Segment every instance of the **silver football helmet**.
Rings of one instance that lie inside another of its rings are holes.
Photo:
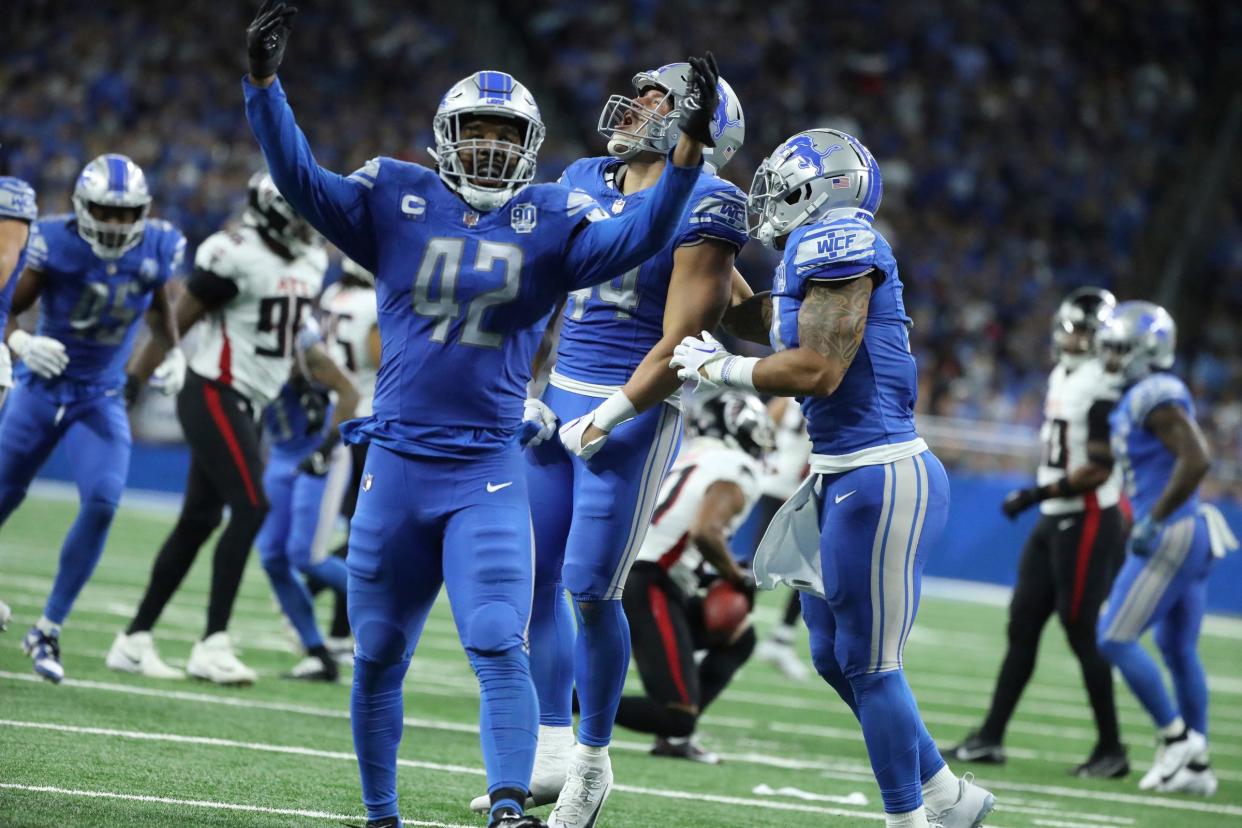
[[[626,96],[612,95],[602,110],[597,129],[608,141],[607,147],[610,155],[626,161],[643,151],[666,155],[672,151],[678,140],[677,120],[682,116],[680,106],[688,94],[690,85],[690,65],[684,61],[637,73],[632,81],[637,94],[641,95],[653,88],[663,91],[664,96],[654,108],[649,108]],[[723,168],[742,146],[745,136],[745,121],[739,98],[724,79],[720,77],[717,88],[719,101],[711,123],[711,133],[716,143],[714,148],[704,147],[704,160],[716,170]],[[666,100],[672,108],[667,114],[657,114]]]
[[[278,190],[269,173],[260,170],[249,178],[247,207],[243,215],[243,222],[295,255],[300,255],[308,245],[313,245],[318,237],[309,223],[299,215]]]
[[[1128,382],[1135,382],[1155,370],[1168,370],[1174,366],[1176,341],[1176,325],[1169,313],[1161,306],[1145,301],[1129,301],[1118,304],[1106,317],[1095,338],[1096,346],[1108,369],[1123,375]]]
[[[475,209],[485,211],[496,209],[512,198],[535,178],[537,155],[547,133],[538,106],[528,89],[507,73],[496,71],[479,71],[454,84],[445,95],[433,120],[433,129],[436,145],[430,152],[436,161],[441,179]],[[522,134],[521,143],[474,138],[462,138],[462,124],[479,117],[502,118],[516,122]]]
[[[692,436],[710,436],[721,440],[726,444],[759,459],[774,450],[776,442],[776,426],[766,408],[755,395],[732,390],[728,390],[712,396],[700,402],[687,426]]]
[[[846,208],[859,209],[874,215],[880,205],[883,187],[879,167],[870,152],[854,137],[834,129],[819,128],[798,133],[785,141],[761,163],[755,174],[748,198],[748,233],[765,245],[772,245],[776,239],[787,235],[801,225],[815,220],[832,210]]]
[[[76,182],[72,197],[78,232],[97,256],[106,259],[118,259],[141,241],[152,198],[143,171],[128,156],[117,154],[103,154],[85,165]]]
[[[1094,341],[1095,335],[1116,305],[1115,296],[1105,288],[1083,287],[1072,291],[1059,305],[1053,319],[1052,334],[1054,352],[1060,363],[1072,368],[1091,358],[1094,352]]]

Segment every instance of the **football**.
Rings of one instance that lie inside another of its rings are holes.
[[[708,633],[714,637],[725,639],[731,638],[748,617],[750,610],[750,603],[746,595],[729,582],[720,578],[707,591],[703,601],[704,624]]]

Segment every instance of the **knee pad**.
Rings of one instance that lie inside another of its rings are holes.
[[[501,602],[488,602],[473,610],[468,618],[462,633],[463,645],[468,652],[486,655],[497,654],[521,646],[525,638],[525,622],[514,607],[509,604]]]
[[[359,661],[364,660],[379,668],[409,661],[411,646],[401,625],[390,619],[361,612],[350,611],[350,618],[356,645],[356,655]]]

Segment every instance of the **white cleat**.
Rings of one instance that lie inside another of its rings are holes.
[[[755,654],[759,660],[776,667],[785,677],[795,681],[804,682],[810,677],[810,670],[791,643],[772,638],[767,638],[759,642]]]
[[[10,607],[2,601],[0,601],[0,632],[4,631],[7,627],[9,621],[11,620],[12,614]]]
[[[1139,786],[1140,790],[1157,790],[1163,785],[1171,783],[1178,772],[1184,769],[1197,757],[1207,751],[1206,737],[1196,731],[1187,729],[1182,737],[1173,740],[1160,738],[1152,768],[1140,779]]]
[[[984,824],[984,820],[995,807],[995,797],[990,792],[974,783],[974,774],[966,773],[959,780],[959,797],[955,803],[941,812],[934,812],[927,808],[926,812],[929,828],[978,828]]]
[[[1182,793],[1206,797],[1214,796],[1218,786],[1218,781],[1207,762],[1205,757],[1202,761],[1198,760],[1193,761],[1174,775],[1172,779],[1159,785],[1156,790],[1161,793]]]
[[[201,641],[195,643],[185,671],[192,677],[223,685],[247,686],[253,684],[257,679],[257,673],[242,663],[234,654],[228,632],[218,632]]]
[[[569,726],[555,727],[540,725],[537,749],[533,769],[529,795],[524,806],[527,810],[556,802],[565,784],[575,744],[573,729]],[[477,813],[488,813],[490,806],[490,797],[485,794],[470,801],[470,809]]]
[[[580,745],[573,755],[564,787],[548,820],[548,828],[594,828],[612,787],[614,779],[609,756],[605,753],[600,755],[592,755],[584,753]]]
[[[169,680],[185,679],[184,673],[164,663],[160,657],[150,632],[139,632],[129,635],[119,632],[106,656],[106,666],[111,670],[141,675],[150,678]]]
[[[45,633],[36,627],[31,627],[21,644],[22,650],[32,659],[33,669],[36,674],[53,683],[59,684],[64,678],[65,673],[60,657],[58,634]]]

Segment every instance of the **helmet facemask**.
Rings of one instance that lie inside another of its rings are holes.
[[[601,113],[597,129],[608,141],[607,147],[609,154],[622,160],[628,160],[645,151],[665,156],[671,150],[677,139],[676,122],[680,116],[672,91],[652,84],[638,90],[638,99],[617,95],[610,96]],[[647,96],[652,89],[661,92],[660,98]]]
[[[777,240],[786,236],[799,226],[814,217],[825,200],[824,196],[814,196],[810,184],[810,178],[787,180],[764,159],[756,172],[747,198],[747,230],[750,235],[766,246],[775,246]]]
[[[437,115],[433,122],[436,144],[434,155],[439,166],[441,176],[465,201],[477,210],[488,211],[500,207],[534,179],[538,152],[546,133],[544,126],[512,112],[494,113],[467,110]],[[502,137],[477,137],[471,133],[488,131],[490,125],[493,132],[516,127],[517,140],[507,140]]]
[[[79,235],[89,244],[96,255],[105,259],[118,259],[141,241],[150,207],[150,202],[135,206],[110,205],[87,200],[75,194],[73,202]]]

